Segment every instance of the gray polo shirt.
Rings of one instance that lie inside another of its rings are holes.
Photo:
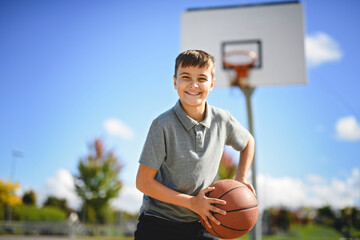
[[[241,151],[246,147],[249,137],[249,132],[227,111],[211,106],[206,103],[206,113],[203,122],[198,122],[189,117],[182,107],[179,100],[173,108],[162,114],[153,121],[140,157],[139,163],[157,170],[156,180],[169,188],[179,192],[195,196],[199,193],[198,192],[212,184],[216,177],[220,160],[224,150],[224,145],[230,145],[236,150]],[[173,221],[189,222],[198,220],[198,215],[187,208],[163,202],[144,194],[142,206],[139,213],[155,216]]]

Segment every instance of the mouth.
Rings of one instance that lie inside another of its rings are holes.
[[[197,92],[193,92],[185,91],[186,93],[187,94],[191,96],[198,96],[202,93],[201,92],[195,93]]]

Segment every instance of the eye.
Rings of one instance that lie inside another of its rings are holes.
[[[181,79],[185,80],[189,80],[191,78],[188,76],[182,76]]]
[[[199,78],[199,81],[202,82],[206,82],[207,80],[207,78]]]

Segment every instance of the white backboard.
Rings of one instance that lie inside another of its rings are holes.
[[[304,29],[303,8],[302,4],[297,2],[292,2],[228,7],[199,9],[190,9],[182,14],[181,50],[198,49],[203,50],[214,56],[216,61],[216,75],[215,87],[226,87],[230,86],[229,71],[234,71],[223,68],[222,57],[223,53],[232,50],[245,50],[254,51],[259,55],[259,59],[255,62],[255,66],[249,71],[249,83],[252,87],[267,85],[292,84],[302,84],[306,83],[306,71],[304,45]]]

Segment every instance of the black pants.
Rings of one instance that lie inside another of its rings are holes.
[[[173,222],[169,221],[159,218],[151,216],[146,216],[143,214],[139,217],[139,221],[137,225],[137,229],[135,232],[135,240],[219,240],[208,232],[203,227],[200,222],[183,223],[177,222]]]

